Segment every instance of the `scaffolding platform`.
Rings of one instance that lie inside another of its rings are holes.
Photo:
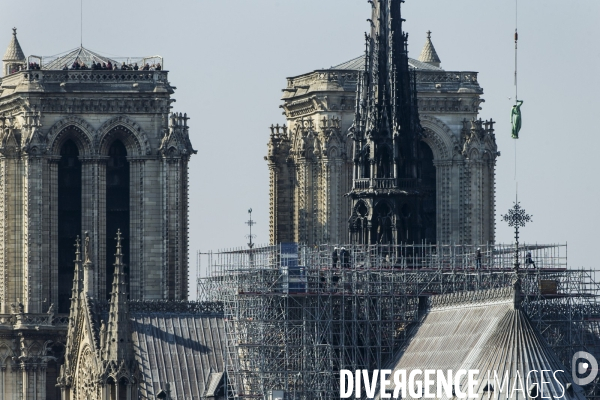
[[[310,247],[294,244],[208,253],[208,276],[199,279],[199,295],[202,300],[223,302],[225,315],[228,386],[229,397],[238,399],[264,397],[271,391],[283,391],[288,399],[339,399],[339,370],[378,369],[386,367],[406,339],[406,333],[426,309],[427,297],[439,294],[510,286],[516,277],[514,268],[515,248],[511,245],[466,246],[410,245],[389,246],[329,245]],[[567,245],[520,245],[519,259],[532,261],[518,272],[523,294],[523,309],[568,369],[574,352],[584,350],[600,357],[600,308],[597,300],[600,290],[594,270],[567,268]],[[595,383],[588,388],[589,398],[596,398]]]

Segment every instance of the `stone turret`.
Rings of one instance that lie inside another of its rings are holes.
[[[423,48],[418,60],[425,63],[432,65],[436,67],[440,67],[441,61],[435,49],[431,40],[431,31],[427,31],[427,37],[426,42]]]
[[[3,63],[3,70],[4,76],[8,75],[20,70],[26,66],[26,58],[18,41],[16,32],[17,28],[13,28],[13,35],[10,43],[2,59]]]

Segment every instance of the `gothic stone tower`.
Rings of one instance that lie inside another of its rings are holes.
[[[24,58],[15,34],[7,52],[5,70],[11,73],[1,78],[0,85],[0,326],[0,362],[2,370],[0,393],[22,392],[24,399],[45,399],[46,389],[55,390],[56,370],[50,371],[50,347],[64,343],[74,272],[74,244],[77,236],[89,238],[87,253],[94,272],[92,280],[98,299],[108,300],[113,273],[114,236],[119,228],[123,234],[123,251],[128,277],[128,291],[132,299],[158,299],[185,300],[188,293],[188,159],[194,152],[188,137],[187,116],[170,113],[173,89],[168,80],[168,72],[163,70],[89,70],[91,62],[117,63],[82,47],[38,69],[14,68],[17,58]],[[75,63],[88,65],[88,69],[62,69]]]
[[[356,92],[360,77],[364,74],[366,56],[361,56],[339,65],[288,78],[283,93],[283,108],[287,123],[283,126],[272,126],[267,158],[270,174],[270,227],[271,243],[302,242],[311,245],[322,243],[345,243],[349,242],[348,222],[353,202],[347,194],[353,191],[354,155],[354,140],[347,135],[355,120]],[[418,112],[422,131],[416,147],[421,153],[420,185],[427,190],[421,198],[427,223],[425,236],[444,244],[468,244],[494,242],[495,161],[499,153],[496,146],[492,121],[482,121],[479,116],[483,90],[479,84],[477,72],[443,70],[429,31],[419,59],[408,58],[409,68],[416,73]],[[369,148],[369,165],[373,164],[374,181],[369,177],[355,183],[360,190],[375,191],[382,182],[375,171],[378,166]]]

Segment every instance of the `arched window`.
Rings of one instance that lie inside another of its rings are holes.
[[[82,185],[81,181],[82,167],[79,158],[79,151],[75,143],[71,140],[67,140],[62,146],[60,152],[61,157],[58,166],[58,313],[69,313],[71,292],[73,286],[74,270],[74,246],[77,235],[81,235],[82,205]]]
[[[368,240],[368,223],[367,221],[368,209],[364,202],[360,201],[355,207],[354,216],[355,219],[352,227],[353,231],[353,239],[354,243],[361,244],[366,244]]]
[[[46,385],[45,384],[46,392],[46,400],[61,400],[61,392],[60,388],[56,386],[57,379],[60,371],[60,367],[64,362],[65,346],[59,342],[54,342],[47,350],[46,355],[48,358],[46,369],[46,379],[45,377]]]
[[[121,378],[119,381],[118,392],[119,390],[119,400],[126,400],[128,399],[127,394],[129,382],[126,378]]]
[[[377,178],[390,178],[390,172],[392,167],[391,163],[391,159],[389,150],[387,146],[384,146],[379,149],[378,153],[377,162]]]
[[[370,168],[371,164],[370,155],[370,148],[369,146],[365,146],[362,150],[360,154],[360,159],[362,174],[361,173],[361,178],[370,178]]]
[[[108,396],[109,400],[116,400],[117,398],[117,388],[114,379],[110,376],[107,380],[107,384]]]
[[[106,170],[106,288],[106,295],[109,300],[112,288],[116,243],[114,239],[119,228],[123,238],[122,242],[125,267],[125,273],[129,273],[129,245],[130,205],[129,163],[127,159],[127,151],[125,145],[121,141],[117,139],[110,145],[108,153],[109,158]]]
[[[436,183],[436,169],[433,163],[433,153],[430,147],[424,141],[419,142],[420,160],[419,177],[421,181],[421,189],[424,194],[422,202],[422,227],[421,238],[430,243],[436,243],[436,210],[437,206]]]
[[[389,205],[385,202],[380,202],[375,209],[375,215],[372,222],[372,244],[394,244],[394,238],[392,230],[392,211]]]

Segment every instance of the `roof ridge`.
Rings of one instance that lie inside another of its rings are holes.
[[[516,289],[511,286],[493,289],[472,291],[449,293],[430,297],[431,311],[445,308],[466,305],[471,305],[476,306],[481,304],[485,304],[499,302],[514,302]]]
[[[223,315],[223,302],[194,301],[179,300],[128,300],[128,311],[131,313],[138,313],[142,314],[147,313],[170,313],[202,315]]]

